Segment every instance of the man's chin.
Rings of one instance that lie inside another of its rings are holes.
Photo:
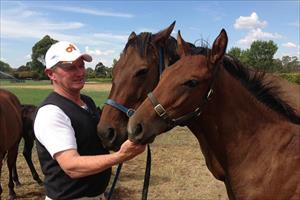
[[[80,90],[84,88],[84,83],[77,83],[73,84],[73,87],[71,87],[75,90]]]

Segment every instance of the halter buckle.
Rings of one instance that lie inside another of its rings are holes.
[[[166,113],[166,112],[162,105],[160,104],[159,104],[155,106],[154,109],[155,111],[159,116],[160,117],[164,116]]]
[[[135,110],[131,108],[129,108],[126,113],[127,116],[130,117],[135,113]]]

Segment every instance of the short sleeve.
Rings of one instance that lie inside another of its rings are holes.
[[[36,137],[41,144],[44,145],[47,150],[53,158],[54,154],[65,150],[72,149],[77,149],[77,145],[74,130],[71,124],[70,118],[57,106],[53,105],[45,105],[38,110],[34,124],[34,132]]]

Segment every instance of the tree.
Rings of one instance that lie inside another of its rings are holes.
[[[228,52],[229,55],[238,59],[241,60],[242,50],[240,48],[236,47],[232,47]]]
[[[247,64],[248,59],[247,57],[249,50],[247,49],[248,50],[243,50],[237,47],[232,47],[228,52],[227,54],[238,59],[239,60],[244,63]]]
[[[106,68],[102,62],[99,62],[95,67],[95,72],[96,76],[101,77],[106,77],[107,75]]]
[[[89,68],[86,69],[87,78],[95,78],[95,73],[93,69],[89,67]]]
[[[26,71],[30,71],[30,67],[22,65],[21,67],[20,65],[19,69],[18,67],[16,71],[19,72]]]
[[[28,68],[32,69],[32,61],[30,61],[26,63],[26,67],[30,67]]]
[[[300,69],[300,63],[297,57],[295,56],[292,57],[288,56],[283,56],[282,59],[282,65],[284,72],[299,71]]]
[[[0,60],[0,71],[5,72],[11,72],[12,70],[12,69],[9,64],[4,62]]]
[[[47,51],[50,47],[53,44],[57,42],[57,40],[52,39],[50,36],[46,35],[32,47],[32,56],[31,54],[32,61],[31,66],[33,71],[37,72],[39,74],[39,78],[46,78],[46,76],[44,74],[45,63],[44,58],[45,60],[45,55]]]
[[[273,58],[278,48],[276,44],[272,41],[271,40],[269,41],[255,41],[252,43],[250,48],[249,51],[246,56],[247,58],[247,63],[255,69],[261,70],[274,71],[273,66]]]

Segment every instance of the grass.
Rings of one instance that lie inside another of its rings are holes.
[[[6,89],[17,95],[22,104],[28,104],[39,105],[47,96],[51,91],[52,93],[52,89],[41,89],[21,88],[16,88],[14,87],[12,88],[1,85],[1,89],[2,88]],[[81,93],[89,96],[95,101],[96,105],[97,105],[102,107],[108,95],[108,92],[98,91],[100,92],[82,90],[84,91]]]

